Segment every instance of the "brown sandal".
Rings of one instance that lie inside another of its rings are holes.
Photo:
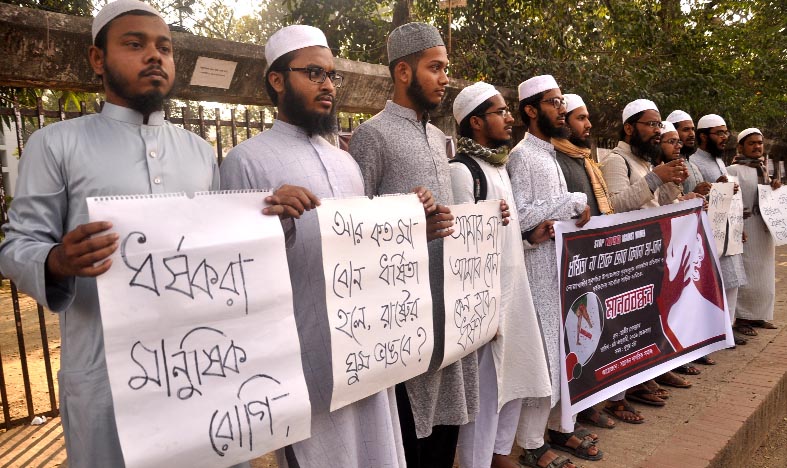
[[[624,399],[619,401],[610,401],[604,406],[603,411],[621,421],[632,424],[643,424],[645,420],[641,413],[634,408]],[[629,413],[635,416],[628,419],[617,413]]]

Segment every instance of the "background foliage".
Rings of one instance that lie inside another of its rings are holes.
[[[537,74],[554,74],[564,91],[582,95],[590,108],[597,135],[614,136],[620,124],[620,113],[627,102],[637,98],[650,98],[658,104],[664,117],[678,107],[696,118],[707,113],[721,113],[734,131],[757,125],[770,137],[787,141],[787,1],[775,0],[467,0],[467,6],[450,11],[438,9],[438,0],[255,0],[252,14],[238,15],[239,6],[251,0],[151,0],[172,22],[196,34],[264,45],[271,33],[285,24],[303,23],[322,28],[337,56],[374,63],[386,64],[385,39],[393,28],[408,21],[425,21],[438,27],[447,41],[450,26],[451,76],[472,81],[481,79],[494,84],[514,88],[524,79]],[[88,16],[108,0],[0,0],[6,2]]]

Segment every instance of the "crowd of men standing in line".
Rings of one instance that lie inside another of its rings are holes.
[[[357,129],[346,153],[326,141],[335,133],[335,91],[342,83],[323,32],[310,26],[288,26],[274,33],[265,47],[267,65],[263,84],[279,113],[272,128],[234,148],[219,169],[207,142],[163,120],[162,104],[173,84],[175,73],[170,32],[156,9],[136,0],[119,0],[104,7],[94,20],[90,64],[103,81],[107,101],[100,113],[49,126],[33,134],[22,157],[20,180],[0,249],[0,270],[61,318],[60,404],[69,462],[72,467],[123,466],[107,375],[95,278],[108,270],[119,240],[108,222],[86,222],[85,198],[92,196],[276,187],[263,214],[280,216],[287,237],[298,231],[287,251],[304,370],[312,406],[311,438],[276,451],[279,467],[452,467],[457,451],[461,467],[514,467],[573,468],[574,462],[553,450],[591,461],[603,458],[596,434],[580,425],[562,428],[559,416],[559,305],[553,222],[572,219],[581,227],[592,217],[651,207],[709,194],[710,184],[737,174],[743,194],[748,240],[743,255],[722,257],[722,271],[731,314],[741,335],[755,336],[757,327],[773,328],[774,246],[757,208],[756,183],[772,183],[762,165],[763,141],[761,131],[752,128],[738,133],[739,156],[730,167],[720,160],[730,133],[721,117],[711,114],[694,121],[686,112],[673,111],[664,122],[654,102],[640,98],[624,107],[619,144],[600,165],[590,158],[591,111],[578,95],[564,94],[551,75],[534,76],[520,83],[518,113],[527,127],[526,137],[509,151],[513,117],[499,91],[482,81],[460,91],[452,106],[459,132],[456,163],[449,165],[442,132],[429,123],[429,112],[441,104],[448,82],[446,49],[437,29],[424,23],[406,23],[389,34],[387,49],[394,94],[384,109]],[[434,314],[435,350],[431,371],[331,413],[331,354],[316,208],[321,198],[404,193],[417,192],[426,212]],[[442,296],[441,239],[453,233],[449,204],[499,198],[503,216],[512,222],[502,242],[502,318],[497,338],[454,364],[438,370],[442,355],[440,330],[446,318]],[[661,406],[670,393],[655,382],[647,382],[577,416],[583,423],[611,429],[617,420],[642,424],[644,417],[628,400]],[[691,386],[682,377],[669,372],[656,381],[677,387]],[[472,162],[483,170],[485,193],[477,192]],[[516,463],[509,455],[515,442],[525,450]],[[688,374],[700,373],[692,364],[676,370]]]

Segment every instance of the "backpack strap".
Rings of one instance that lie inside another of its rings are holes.
[[[473,190],[475,202],[482,200],[486,200],[487,194],[487,180],[482,168],[477,161],[463,153],[459,153],[449,160],[449,163],[460,163],[465,165],[472,175],[474,182]]]

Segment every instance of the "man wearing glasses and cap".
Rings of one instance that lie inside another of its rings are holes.
[[[512,448],[524,397],[548,397],[551,392],[551,382],[524,261],[522,244],[515,212],[511,217],[514,224],[501,231],[501,286],[500,323],[497,338],[478,349],[480,409],[475,421],[462,426],[459,435],[458,449],[460,466],[466,468],[517,468],[517,464],[508,457]],[[454,100],[453,113],[459,129],[457,154],[450,166],[454,199],[455,203],[472,203],[478,200],[502,199],[513,200],[510,181],[506,168],[513,118],[502,95],[490,84],[479,82],[463,89]],[[552,221],[544,222],[530,240],[534,243],[548,240]],[[480,174],[473,172],[467,164],[477,164]]]
[[[657,107],[654,102],[646,99],[638,99],[626,105],[622,114],[623,125],[620,132],[620,139],[617,146],[608,154],[602,163],[602,171],[609,188],[614,212],[626,212],[643,208],[659,206],[657,191],[667,191],[666,199],[675,200],[680,194],[680,185],[687,176],[685,167],[681,159],[653,167],[653,163],[660,154],[660,141],[663,124]]]
[[[393,389],[382,391],[330,413],[330,400],[332,393],[332,366],[344,364],[331,362],[330,334],[325,293],[319,226],[315,208],[323,197],[342,198],[364,195],[363,181],[358,165],[348,153],[334,146],[325,139],[336,131],[336,88],[342,84],[342,76],[335,72],[334,59],[324,34],[319,29],[304,25],[294,25],[280,29],[270,37],[265,48],[267,66],[264,84],[271,100],[278,108],[277,118],[272,128],[236,146],[228,155],[221,167],[222,185],[230,189],[260,189],[279,187],[278,194],[307,211],[292,223],[285,224],[285,231],[298,230],[294,242],[287,250],[290,277],[293,289],[294,312],[301,346],[304,373],[312,406],[311,437],[277,451],[278,466],[284,468],[402,467],[404,462]]]
[[[528,240],[535,229],[545,220],[564,220],[579,218],[576,224],[581,227],[590,220],[586,194],[568,191],[564,177],[556,159],[556,153],[550,139],[554,137],[566,137],[568,133],[565,124],[565,100],[557,83],[551,75],[542,75],[528,79],[519,85],[519,114],[529,131],[512,151],[507,166],[510,177],[522,238]],[[549,239],[534,246],[527,244],[524,254],[534,305],[540,324],[551,375],[551,397],[524,398],[516,442],[525,450],[519,462],[531,467],[550,467],[571,468],[575,466],[568,458],[556,454],[549,448],[558,448],[569,452],[576,457],[597,461],[604,456],[592,440],[573,436],[574,427],[562,428],[560,422],[560,412],[557,404],[560,398],[560,373],[554,369],[560,369],[559,334],[561,310],[559,300],[558,273],[554,241]],[[544,431],[548,425],[551,445],[544,441]]]

